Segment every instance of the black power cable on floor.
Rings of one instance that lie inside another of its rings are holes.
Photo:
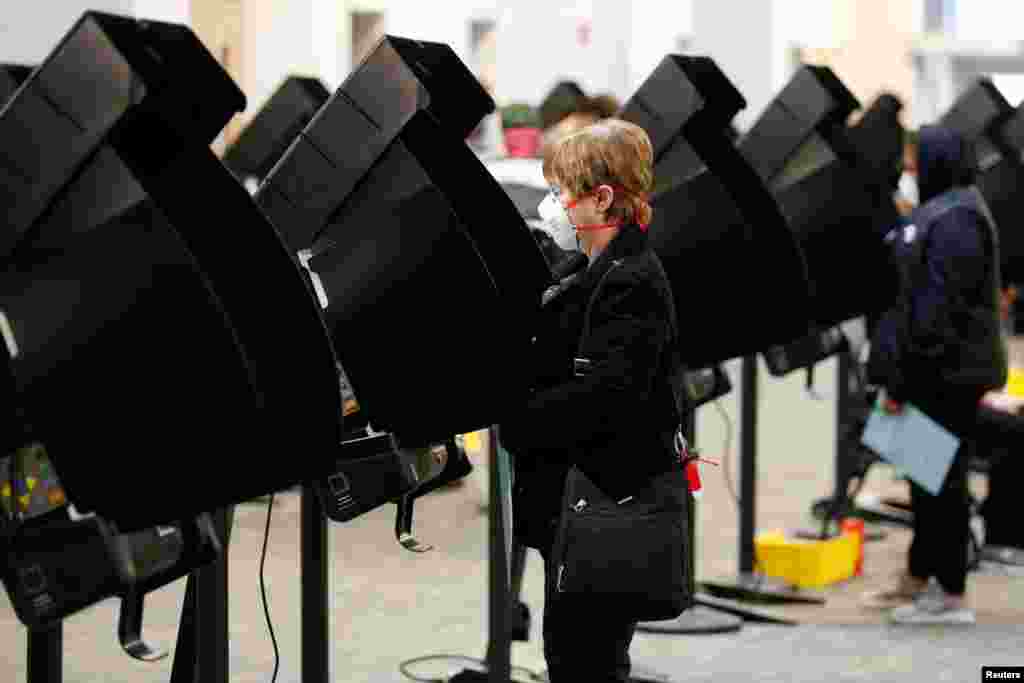
[[[259,582],[264,613],[274,652],[274,667],[271,683],[275,683],[277,678],[280,662],[280,656],[277,642],[269,611],[264,578],[264,570],[274,498],[273,492],[269,497],[264,535],[259,571]]]

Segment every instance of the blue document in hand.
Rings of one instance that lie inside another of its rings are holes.
[[[870,416],[861,440],[864,445],[901,470],[912,480],[933,495],[938,495],[947,475],[960,443],[958,438],[911,404],[904,404],[901,414],[892,415],[881,409],[881,400],[876,405]]]

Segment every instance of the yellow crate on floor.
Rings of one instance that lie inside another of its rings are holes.
[[[487,434],[486,430],[481,430],[464,434],[464,447],[468,457],[476,457],[482,453],[484,446],[483,447],[484,438]]]
[[[759,533],[755,539],[755,553],[758,564],[758,571],[792,585],[804,588],[819,588],[845,580],[854,575],[858,553],[858,538],[852,534],[845,534],[826,540],[809,540],[787,537],[781,531]]]
[[[1006,392],[1013,396],[1024,398],[1024,368],[1011,367],[1009,370],[1008,383],[1007,381]]]

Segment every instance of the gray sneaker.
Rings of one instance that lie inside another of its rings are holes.
[[[928,593],[930,586],[927,582],[923,583],[904,573],[899,576],[896,583],[889,588],[867,592],[862,595],[861,602],[862,606],[869,609],[889,609],[909,604],[921,596]]]
[[[891,623],[902,625],[972,625],[976,623],[975,614],[973,610],[965,606],[962,600],[956,600],[944,594],[924,593],[912,603],[891,610],[889,617]]]
[[[981,550],[979,568],[986,573],[1014,576],[1024,576],[1024,549],[1008,546],[985,545]]]

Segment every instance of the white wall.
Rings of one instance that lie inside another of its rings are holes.
[[[630,4],[618,0],[522,0],[504,4],[498,17],[497,56],[497,97],[500,102],[519,101],[538,104],[556,82],[565,79],[577,81],[587,93],[610,92],[621,98],[630,96],[629,47],[632,20]],[[580,41],[580,30],[589,23],[589,41]]]
[[[469,24],[473,9],[473,3],[450,0],[443,2],[424,2],[417,0],[402,0],[390,3],[384,13],[385,33],[415,39],[448,44],[464,62],[469,63],[470,38]]]
[[[786,26],[777,15],[778,0],[693,0],[693,41],[691,45],[691,54],[711,57],[747,100],[747,108],[737,115],[735,123],[740,130],[748,128],[775,96],[785,81],[785,43],[780,33]]]
[[[37,64],[45,58],[83,13],[89,10],[184,24],[190,24],[190,0],[41,0],[35,2],[10,0],[18,8],[14,11],[0,11],[0,63]]]
[[[690,0],[671,2],[660,0],[635,0],[631,3],[633,11],[628,59],[629,66],[630,94],[636,90],[668,53],[679,53],[678,47],[680,39],[692,40],[693,28],[693,4]],[[693,54],[692,50],[686,49],[685,54]]]
[[[190,24],[190,0],[133,0],[133,12],[136,17],[172,23],[185,24]]]
[[[480,18],[494,19],[497,24],[496,50],[497,54],[496,97],[500,104],[523,100],[537,105],[556,81],[566,78],[576,80],[589,92],[610,92],[626,100],[666,54],[677,50],[678,38],[692,34],[691,0],[668,2],[661,0],[450,0],[436,3],[424,3],[417,0],[349,0],[344,11],[381,11],[385,17],[385,31],[393,34],[446,43],[472,68],[470,50],[470,21]],[[580,44],[578,31],[584,21],[590,24],[589,42]]]
[[[243,19],[243,51],[244,73],[242,87],[248,99],[246,118],[256,113],[286,77],[290,75],[320,77],[331,91],[338,86],[348,70],[348,61],[344,56],[348,45],[342,46],[340,38],[347,16],[343,6],[335,0],[290,0],[286,3],[266,0],[245,0]]]
[[[955,33],[957,38],[969,40],[1009,41],[1024,40],[1024,4],[1017,0],[960,0],[956,3],[955,14]]]
[[[135,0],[10,0],[0,12],[0,62],[27,64],[37,64],[45,58],[85,11],[93,10],[125,15],[133,15]]]

